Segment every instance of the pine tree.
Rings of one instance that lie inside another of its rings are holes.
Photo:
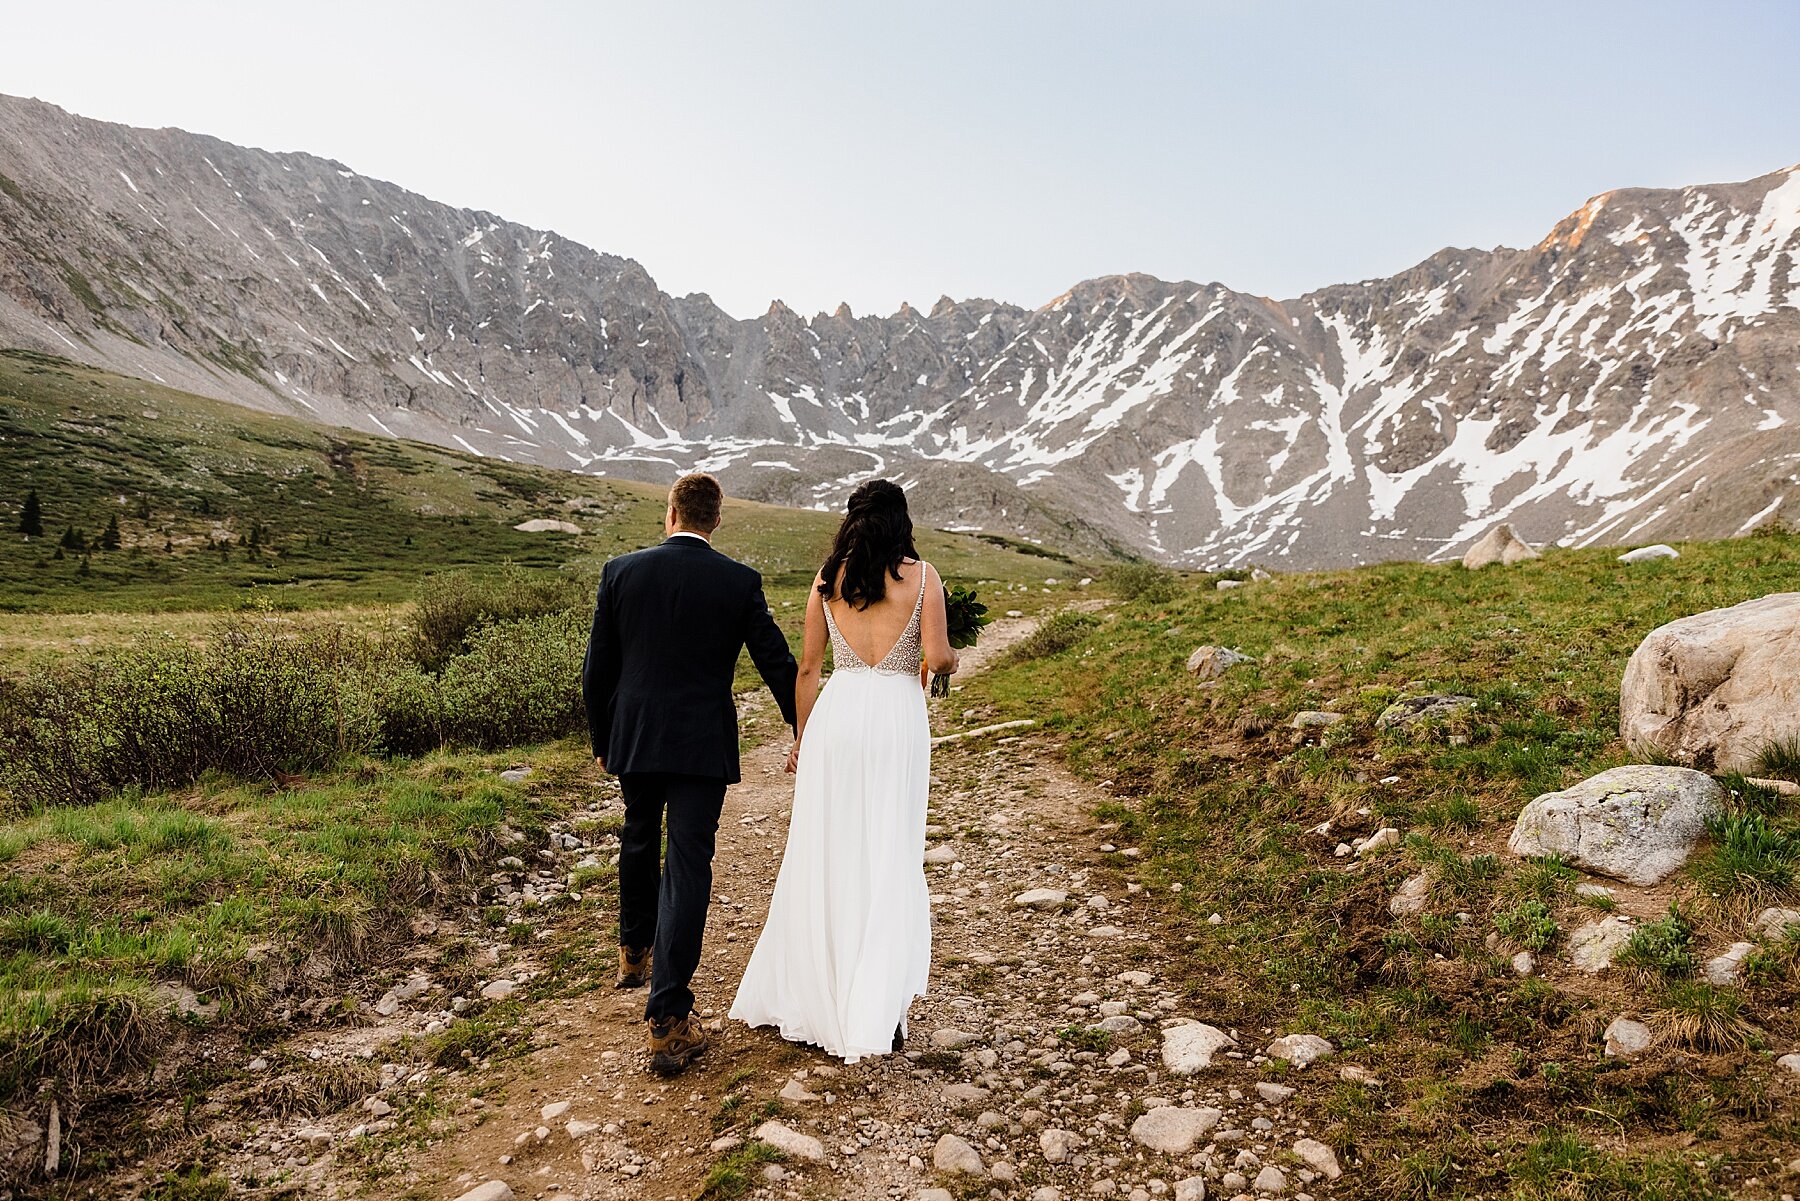
[[[40,501],[37,493],[34,488],[28,492],[23,505],[19,528],[20,532],[30,537],[42,537],[44,533]]]
[[[99,544],[101,549],[110,550],[118,550],[121,544],[121,534],[117,514],[110,516],[109,522],[101,537]]]
[[[61,548],[78,552],[86,550],[86,542],[85,537],[81,531],[73,527],[67,527],[60,541]]]

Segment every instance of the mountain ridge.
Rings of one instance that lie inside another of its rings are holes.
[[[1790,168],[1740,183],[1602,192],[1560,220],[1535,248],[1446,248],[1391,276],[1327,286],[1284,301],[1131,271],[1082,281],[1037,309],[977,298],[859,318],[846,305],[805,318],[777,298],[760,318],[737,320],[702,293],[668,296],[639,263],[473,209],[454,208],[308,153],[249,150],[206,136],[88,122],[42,102],[0,101],[0,339],[260,408],[575,470],[658,480],[704,465],[741,495],[827,506],[876,472],[911,483],[922,518],[1203,566],[1314,565],[1451,555],[1496,520],[1512,520],[1534,541],[1620,540],[1800,515],[1794,472],[1756,473],[1738,445],[1749,437],[1786,456],[1800,419],[1800,171]],[[1732,489],[1703,466],[1739,462]],[[1703,485],[1712,497],[1703,522],[1688,500]]]

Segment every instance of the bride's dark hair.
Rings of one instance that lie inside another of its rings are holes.
[[[902,560],[918,558],[904,491],[900,486],[886,479],[875,479],[858,486],[849,498],[846,513],[821,572],[820,594],[826,602],[838,596],[855,609],[865,609],[883,599],[889,578],[899,581]]]

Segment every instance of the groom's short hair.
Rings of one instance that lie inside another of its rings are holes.
[[[720,523],[723,496],[722,489],[715,477],[706,473],[691,473],[678,479],[670,490],[669,503],[674,512],[676,523],[683,527],[706,531],[714,530]]]

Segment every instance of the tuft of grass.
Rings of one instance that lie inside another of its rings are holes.
[[[1114,594],[1126,601],[1136,601],[1148,604],[1165,604],[1175,598],[1181,577],[1171,570],[1150,562],[1138,561],[1109,566],[1102,574],[1102,581]]]
[[[1718,1161],[1694,1160],[1673,1154],[1619,1155],[1581,1141],[1579,1137],[1567,1131],[1551,1130],[1524,1148],[1509,1170],[1512,1189],[1509,1196],[1522,1201],[1723,1201],[1730,1195],[1712,1182],[1707,1166]]]
[[[1753,1046],[1759,1036],[1755,1026],[1742,1015],[1743,997],[1737,990],[1719,988],[1703,981],[1673,981],[1664,992],[1661,1007],[1651,1014],[1650,1024],[1664,1036],[1689,1049],[1707,1053],[1733,1053]]]
[[[760,1179],[759,1168],[764,1165],[782,1161],[785,1157],[777,1148],[759,1140],[753,1140],[730,1152],[711,1167],[702,1183],[699,1201],[725,1201],[742,1196],[756,1187]]]
[[[1800,783],[1800,733],[1787,738],[1771,740],[1758,755],[1756,763],[1756,775]]]
[[[1112,1048],[1113,1038],[1111,1033],[1098,1027],[1088,1026],[1069,1026],[1057,1031],[1057,1037],[1062,1044],[1076,1050],[1096,1052],[1104,1054]]]
[[[1696,967],[1692,946],[1695,930],[1676,905],[1672,903],[1669,912],[1664,918],[1639,926],[1613,961],[1615,965],[1631,970],[1646,978],[1676,979],[1693,975]]]
[[[1710,817],[1705,825],[1714,842],[1710,850],[1691,867],[1694,875],[1706,888],[1723,896],[1778,899],[1791,893],[1800,863],[1800,828],[1751,809]]]
[[[1501,935],[1515,945],[1534,952],[1543,952],[1555,942],[1559,934],[1559,928],[1552,911],[1546,903],[1534,897],[1527,897],[1495,917],[1495,927]]]

